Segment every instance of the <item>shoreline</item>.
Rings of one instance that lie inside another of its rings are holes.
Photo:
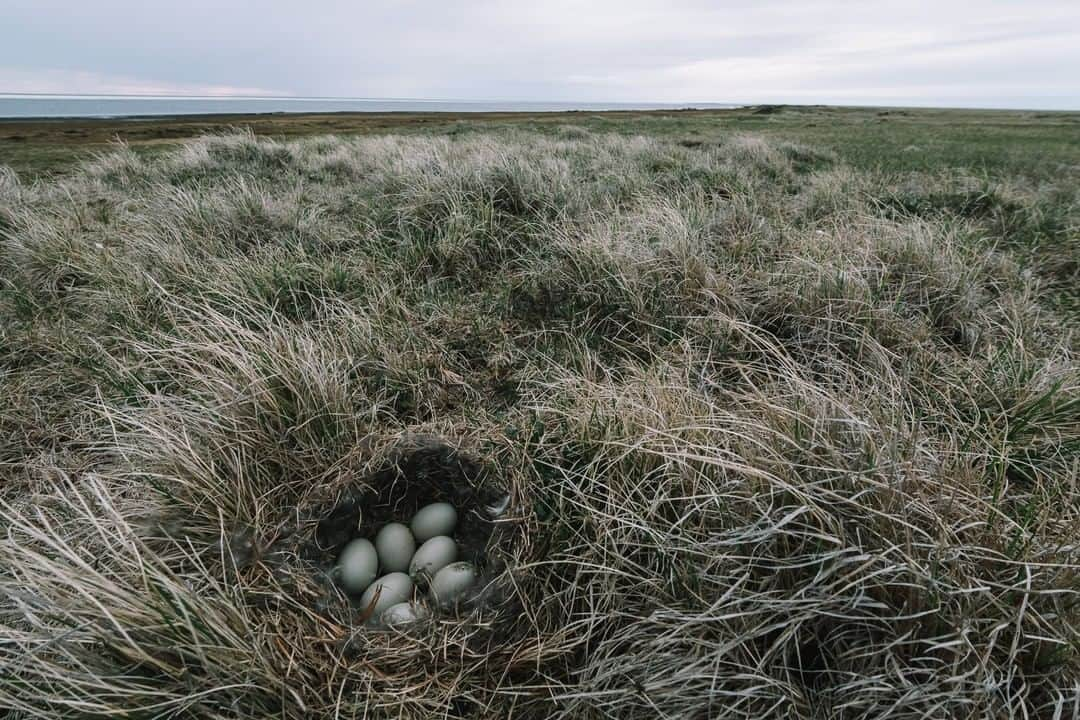
[[[600,114],[619,116],[628,114],[717,113],[763,107],[750,105],[719,108],[670,108],[593,110],[589,109],[559,110],[382,110],[361,111],[351,110],[294,112],[290,111],[200,113],[154,114],[27,116],[0,116],[0,124],[66,122],[108,122],[157,121],[168,122],[221,120],[227,118],[291,118],[344,117],[368,118],[392,116],[397,117],[424,117],[473,119],[491,116],[509,116],[524,117],[566,115],[575,116]],[[817,106],[787,106],[792,107],[821,107]]]

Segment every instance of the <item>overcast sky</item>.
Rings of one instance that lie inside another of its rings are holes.
[[[933,2],[738,0],[432,0],[0,0],[0,92],[221,95],[241,94],[553,101],[767,102],[1080,108],[1080,0],[940,0]]]

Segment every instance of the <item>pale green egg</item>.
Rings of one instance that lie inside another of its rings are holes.
[[[359,602],[362,609],[366,609],[374,603],[368,624],[377,624],[382,614],[388,609],[393,606],[410,600],[413,589],[413,582],[406,573],[394,572],[383,576],[373,582],[362,595]],[[374,599],[378,591],[378,600]]]
[[[377,533],[375,540],[375,547],[383,572],[403,572],[409,568],[410,561],[416,550],[416,544],[410,529],[403,524],[394,522],[386,525]]]
[[[342,586],[350,593],[360,593],[367,589],[377,575],[378,565],[378,559],[376,551],[371,542],[365,539],[358,538],[349,542],[345,547],[338,558],[337,571]]]
[[[417,541],[422,543],[434,537],[442,535],[450,535],[454,529],[457,521],[457,513],[453,506],[448,503],[434,503],[421,508],[414,516],[410,524],[413,535]]]
[[[408,602],[403,602],[392,606],[382,613],[381,620],[382,624],[387,626],[402,625],[418,621],[427,618],[429,613],[426,608],[419,604]]]
[[[412,558],[409,568],[409,574],[415,576],[422,571],[432,578],[441,569],[454,562],[457,558],[457,546],[452,538],[445,536],[436,536],[423,543]]]
[[[450,606],[462,597],[475,583],[477,576],[476,569],[470,562],[455,562],[438,571],[431,582],[431,591],[440,606]]]

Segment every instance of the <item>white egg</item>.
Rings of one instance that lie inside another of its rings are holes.
[[[451,605],[461,597],[475,582],[477,576],[475,567],[471,563],[465,562],[456,562],[441,569],[434,577],[431,584],[431,591],[440,605],[447,606]]]
[[[403,602],[392,606],[385,611],[381,617],[382,624],[388,626],[398,625],[411,623],[428,617],[428,612],[426,608],[421,605],[409,602]]]
[[[431,538],[442,535],[450,535],[455,527],[457,519],[457,513],[453,506],[447,503],[434,503],[421,508],[414,516],[410,525],[413,534],[417,541],[422,543]]]
[[[409,600],[413,589],[413,582],[406,573],[395,572],[382,576],[371,584],[361,597],[359,602],[362,609],[367,609],[374,602],[369,622],[374,625],[384,612],[391,607]],[[379,594],[378,599],[374,600],[377,590]]]
[[[445,536],[436,536],[423,543],[412,558],[409,568],[409,574],[413,576],[420,572],[425,572],[429,577],[433,577],[439,570],[454,562],[457,558],[457,546],[452,538]]]
[[[389,523],[379,530],[375,539],[375,546],[380,564],[384,572],[402,572],[408,569],[410,561],[416,549],[416,544],[412,534],[406,526],[400,523]]]
[[[359,538],[351,541],[345,546],[338,559],[338,572],[342,586],[350,593],[359,593],[367,589],[377,575],[378,559],[376,551],[371,542],[365,539]]]

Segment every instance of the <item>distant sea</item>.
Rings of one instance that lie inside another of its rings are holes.
[[[637,110],[712,109],[733,108],[739,105],[716,103],[647,103],[541,102],[381,99],[265,97],[192,97],[57,95],[30,95],[0,94],[0,118],[111,118],[219,114],[312,113],[353,112],[510,112]]]

